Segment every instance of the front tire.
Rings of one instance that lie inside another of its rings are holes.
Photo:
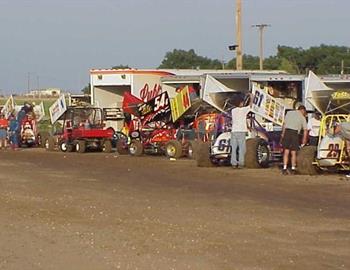
[[[47,138],[44,142],[44,146],[47,151],[54,151],[55,149],[55,138],[51,136]]]
[[[102,147],[103,152],[107,153],[111,153],[112,151],[112,142],[109,140],[105,140],[103,143],[103,149]]]
[[[196,162],[198,167],[212,167],[214,166],[210,158],[210,145],[212,145],[208,142],[202,142],[198,144],[196,156]]]
[[[306,175],[314,175],[318,174],[318,171],[316,166],[312,164],[315,160],[316,155],[317,151],[317,147],[315,146],[303,146],[297,154],[297,171],[299,174]]]
[[[253,139],[248,139],[246,142],[246,147],[245,164],[247,168],[265,168],[269,167],[270,155],[270,151],[268,145],[266,141],[260,138],[251,138]]]
[[[181,142],[180,142],[176,140],[170,140],[165,146],[165,153],[168,158],[176,158],[176,159],[181,157],[182,155],[182,146]]]
[[[133,142],[132,140],[129,146],[129,154],[133,156],[141,156],[143,153],[143,144],[141,142],[137,140],[133,140]]]

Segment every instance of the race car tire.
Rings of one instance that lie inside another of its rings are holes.
[[[129,153],[129,149],[128,146],[127,141],[126,141],[123,139],[119,139],[116,144],[116,148],[117,152],[121,155],[125,155]]]
[[[54,151],[55,149],[55,141],[54,137],[51,136],[47,138],[46,139],[44,142],[44,148],[48,151]]]
[[[102,151],[106,153],[111,153],[112,151],[112,142],[110,140],[106,140],[103,142]]]
[[[129,146],[129,154],[133,156],[141,156],[143,153],[143,145],[140,141],[136,140],[132,140]]]
[[[270,151],[267,143],[264,139],[258,138],[252,138],[246,140],[246,147],[245,162],[245,166],[248,168],[265,168],[269,167],[270,155]]]
[[[38,134],[37,139],[37,143],[39,147],[46,148],[45,144],[47,140],[50,136],[51,135],[47,132],[42,132]]]
[[[210,155],[210,143],[208,142],[202,142],[198,143],[195,159],[198,167],[212,167],[215,165],[211,162]]]
[[[174,140],[170,140],[172,141],[167,142],[165,146],[165,155],[169,158],[181,158],[183,154],[182,147],[182,145],[180,141]]]
[[[79,140],[75,143],[76,151],[76,152],[81,153],[87,152],[86,151],[86,142],[83,140]]]
[[[319,172],[316,166],[312,164],[315,160],[316,155],[317,151],[317,147],[315,146],[303,146],[297,153],[297,173],[303,175],[315,175]]]
[[[195,141],[190,141],[188,142],[187,151],[187,157],[190,159],[194,159],[192,160],[196,159],[196,157],[198,149],[199,142]]]

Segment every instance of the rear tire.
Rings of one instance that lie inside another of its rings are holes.
[[[187,152],[187,157],[190,159],[194,159],[192,160],[196,159],[196,157],[198,149],[199,142],[195,141],[189,141],[188,143]]]
[[[55,141],[54,137],[51,136],[47,138],[44,142],[44,146],[47,151],[54,151],[55,149]]]
[[[246,142],[245,166],[248,168],[265,168],[269,167],[270,152],[266,141],[260,138],[251,138],[253,139],[248,139]]]
[[[111,153],[112,151],[112,142],[109,140],[105,140],[103,143],[103,149],[102,147],[103,152],[107,153]]]
[[[44,148],[46,148],[46,142],[50,136],[51,135],[47,132],[41,132],[43,133],[39,133],[37,137],[38,140],[37,141],[38,146]]]
[[[208,142],[201,143],[203,142],[199,143],[198,142],[196,157],[196,162],[198,167],[212,167],[214,166],[210,158],[210,145],[212,145]]]
[[[317,151],[317,147],[315,146],[306,146],[301,148],[299,152],[297,154],[297,172],[302,175],[314,175],[318,174],[318,170],[316,166],[311,163],[315,161],[315,159]]]
[[[76,149],[77,152],[80,153],[84,153],[86,150],[86,142],[83,140],[78,140],[75,145]]]
[[[116,146],[117,152],[121,155],[125,155],[129,153],[128,145],[127,142],[122,139],[119,139],[117,142]]]
[[[129,146],[129,154],[133,156],[141,156],[143,153],[143,144],[141,142],[137,140],[133,140],[133,142],[132,140]]]
[[[166,142],[165,149],[165,155],[169,158],[175,158],[177,159],[182,157],[183,153],[182,149],[182,145],[180,141],[174,140],[172,140],[167,143]]]

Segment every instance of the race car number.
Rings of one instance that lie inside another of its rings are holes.
[[[330,145],[329,143],[328,149],[329,151],[327,155],[327,158],[338,158],[340,153],[340,145],[336,143],[336,144],[331,143]]]
[[[230,152],[230,147],[231,149],[230,144],[231,146],[230,139],[226,140],[228,139],[221,139],[220,141],[219,139],[218,148],[219,151]]]
[[[262,101],[264,97],[265,96],[258,91],[256,91],[253,99],[253,104],[259,107],[261,106]]]

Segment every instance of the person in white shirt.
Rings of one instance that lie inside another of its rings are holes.
[[[309,120],[307,126],[309,137],[309,145],[316,146],[318,145],[319,133],[320,127],[321,121],[320,123],[321,115],[317,112],[316,112],[313,117]]]
[[[239,106],[232,109],[231,113],[232,119],[231,142],[231,164],[233,168],[240,168],[244,167],[244,163],[246,150],[246,136],[248,131],[247,124],[247,115],[251,109],[250,107],[253,100],[250,96],[250,103],[248,106],[244,106],[244,100],[240,101]],[[238,158],[236,157],[238,153]]]

